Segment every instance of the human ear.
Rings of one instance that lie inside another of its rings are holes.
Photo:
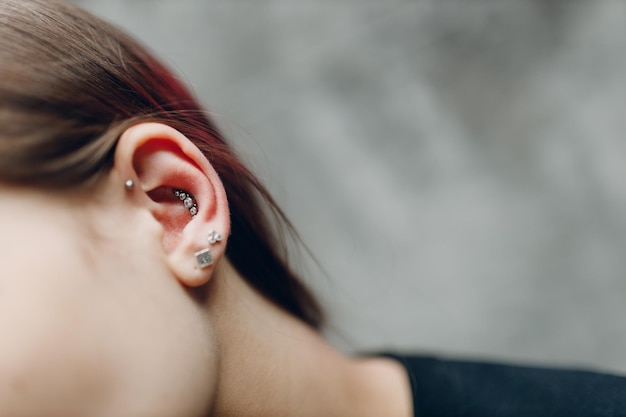
[[[162,246],[166,262],[179,281],[186,286],[194,287],[206,283],[210,278],[217,263],[223,256],[230,226],[228,203],[222,182],[208,160],[192,142],[178,130],[161,123],[145,122],[131,126],[121,134],[116,148],[112,174],[120,180],[120,187],[124,188],[124,182],[130,180],[126,187],[126,198],[132,200],[135,206],[150,213],[162,228]],[[181,192],[190,197],[197,210],[195,216],[179,197]],[[218,237],[222,240],[210,239],[210,235]]]

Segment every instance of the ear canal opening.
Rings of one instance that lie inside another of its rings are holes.
[[[160,186],[154,189],[146,192],[146,193],[150,199],[159,204],[166,203],[178,203],[180,202],[177,197],[173,193],[171,187]]]

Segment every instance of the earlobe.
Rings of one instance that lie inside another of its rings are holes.
[[[225,252],[226,239],[221,236],[228,236],[230,222],[225,190],[221,181],[210,163],[195,145],[179,131],[161,123],[140,123],[129,128],[121,135],[116,150],[113,170],[122,178],[128,179],[122,184],[128,199],[134,200],[134,205],[150,212],[163,231],[161,245],[166,263],[178,280],[186,286],[198,286],[208,282],[216,264]]]

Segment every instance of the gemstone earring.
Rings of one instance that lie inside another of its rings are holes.
[[[177,189],[173,189],[173,194],[181,200],[186,208],[188,209],[192,217],[192,218],[196,216],[198,212],[197,204],[195,200],[191,194],[182,190]]]
[[[199,268],[202,269],[212,265],[214,261],[209,248],[206,248],[194,253]],[[216,230],[211,230],[208,236],[208,240],[209,244],[213,245],[217,243],[222,241],[222,236]]]
[[[200,269],[203,269],[213,264],[213,259],[210,253],[210,250],[211,249],[207,248],[197,252],[194,254],[196,258],[197,264]]]
[[[215,244],[218,242],[222,241],[222,236],[214,230],[213,230],[209,233],[209,237],[208,240],[210,244]]]

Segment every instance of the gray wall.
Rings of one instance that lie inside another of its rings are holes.
[[[626,1],[475,0],[385,1],[83,0],[77,2],[125,28],[152,47],[189,82],[242,153],[269,186],[329,275],[325,276],[307,260],[301,265],[332,317],[329,338],[346,351],[389,348],[542,363],[575,364],[626,371],[626,121]]]

